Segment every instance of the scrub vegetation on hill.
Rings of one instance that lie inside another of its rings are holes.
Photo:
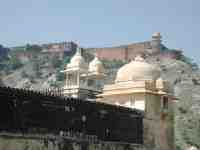
[[[165,79],[170,81],[174,86],[175,95],[177,96],[179,100],[175,105],[175,132],[176,144],[177,150],[185,150],[189,146],[194,146],[200,149],[200,81],[200,71],[197,65],[189,58],[183,55],[179,58],[175,59],[165,58],[159,58],[160,55],[146,57],[149,63],[154,63],[160,66],[162,70],[162,77]],[[63,60],[57,57],[48,56],[48,54],[43,54],[40,47],[36,45],[28,45],[24,47],[20,47],[10,50],[0,45],[0,85],[3,85],[20,88],[25,88],[37,90],[43,90],[47,88],[53,88],[62,87],[64,83],[65,77],[61,71],[70,60],[70,56],[66,56]],[[103,60],[104,65],[107,70],[107,74],[106,83],[113,82],[114,80],[117,69],[123,65],[128,62],[123,61],[113,60],[114,61]],[[19,59],[18,54],[17,56],[18,51],[27,51],[31,57],[24,61],[24,60]],[[88,56],[88,60],[90,60],[92,56]]]

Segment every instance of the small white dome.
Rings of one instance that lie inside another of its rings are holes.
[[[115,82],[121,82],[133,80],[156,80],[159,76],[160,78],[160,70],[157,66],[150,64],[144,61],[146,60],[140,56],[136,56],[135,60],[123,66],[118,70]]]
[[[81,54],[81,49],[79,48],[78,47],[75,55],[74,55],[70,61],[70,62],[69,66],[72,67],[82,67],[80,68],[84,67],[84,69],[87,65],[84,59]]]
[[[105,69],[102,63],[98,58],[96,55],[95,58],[90,62],[89,67],[89,72],[94,73],[105,73]]]

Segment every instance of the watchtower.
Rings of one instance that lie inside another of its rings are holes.
[[[160,52],[161,48],[161,44],[162,40],[161,39],[162,37],[159,32],[154,32],[156,33],[153,33],[151,42],[151,46],[153,51],[153,53],[157,53]]]

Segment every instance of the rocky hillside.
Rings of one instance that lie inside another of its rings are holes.
[[[162,55],[156,55],[147,57],[147,62],[157,64],[162,70],[162,74],[163,78],[171,82],[174,86],[175,95],[179,98],[178,102],[176,103],[175,110],[176,115],[175,120],[175,133],[176,139],[177,149],[184,150],[191,145],[200,148],[200,83],[200,71],[195,64],[190,61],[184,56],[178,59],[167,58],[159,57]],[[34,56],[27,61],[26,62],[22,62],[13,55],[6,59],[1,62],[2,66],[0,71],[1,79],[6,86],[21,88],[25,88],[37,90],[43,90],[47,88],[51,88],[62,87],[64,80],[64,75],[60,72],[64,67],[67,62],[69,62],[69,56],[62,60],[56,57],[50,57],[47,55],[43,55],[38,51]],[[125,63],[121,61],[107,61],[103,60],[107,70],[108,77],[107,75],[106,83],[111,82],[114,80],[117,69]]]

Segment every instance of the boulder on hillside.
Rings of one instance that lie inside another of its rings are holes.
[[[0,86],[4,86],[4,84],[2,80],[0,78]]]

